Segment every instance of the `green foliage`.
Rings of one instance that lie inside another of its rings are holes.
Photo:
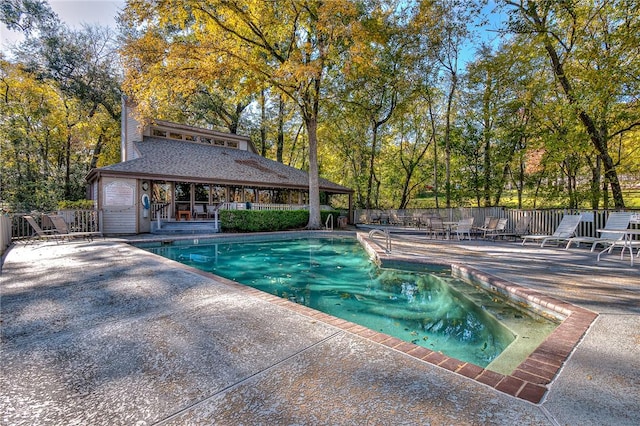
[[[91,200],[78,200],[74,201],[66,200],[58,202],[58,210],[89,210],[94,208],[93,201]]]
[[[308,210],[279,211],[271,210],[222,210],[220,214],[221,225],[225,232],[254,232],[277,231],[300,229],[304,228],[308,222],[309,216]],[[334,218],[334,224],[340,213],[339,211],[321,211],[321,221],[324,224],[329,214],[333,214]]]

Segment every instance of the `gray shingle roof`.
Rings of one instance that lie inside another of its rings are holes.
[[[95,176],[106,173],[148,177],[156,179],[218,183],[265,187],[280,187],[308,189],[308,174],[304,171],[300,170],[247,151],[185,141],[145,137],[143,141],[134,143],[140,154],[139,158],[96,169],[89,174],[88,180],[93,180]],[[320,189],[336,193],[349,193],[351,189],[324,179],[320,178]]]

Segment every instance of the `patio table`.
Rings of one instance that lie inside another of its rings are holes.
[[[449,240],[450,238],[451,232],[454,227],[458,224],[458,221],[443,221],[443,224],[446,229],[446,239]]]
[[[621,259],[623,259],[624,253],[627,248],[630,253],[630,265],[633,266],[634,264],[633,246],[633,242],[632,237],[635,235],[640,235],[640,229],[597,229],[597,232],[601,233],[604,232],[615,234],[622,234],[623,236],[622,242],[623,242],[622,248]],[[601,260],[600,259],[600,255],[607,251],[611,250],[613,247],[607,247],[599,253],[597,257],[597,261]],[[639,251],[640,254],[640,248]]]
[[[402,221],[403,226],[409,226],[414,223],[416,223],[416,220],[413,215],[400,215],[399,214],[398,219]]]

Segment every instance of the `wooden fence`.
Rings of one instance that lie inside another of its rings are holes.
[[[11,243],[12,237],[12,229],[11,225],[12,223],[12,219],[9,215],[5,214],[0,214],[0,256],[2,256]]]
[[[576,231],[577,236],[587,236],[598,237],[597,229],[603,228],[610,213],[616,210],[597,210],[543,209],[533,210],[509,209],[501,207],[489,207],[487,208],[457,208],[389,210],[369,210],[363,209],[354,211],[354,224],[390,224],[405,225],[412,222],[408,221],[403,223],[402,218],[414,218],[434,216],[439,216],[446,221],[457,221],[464,218],[474,217],[474,226],[481,226],[487,217],[508,218],[507,231],[513,231],[516,224],[523,216],[531,216],[529,234],[553,234],[558,225],[565,214],[582,214],[582,219]],[[627,210],[635,212],[638,219],[631,224],[630,228],[640,228],[640,210]]]
[[[70,232],[99,232],[99,219],[97,210],[62,210],[53,213],[64,217]],[[30,238],[34,232],[32,228],[24,218],[25,214],[17,214],[9,217],[10,239],[17,240]],[[33,213],[32,216],[43,230],[50,230],[54,229],[53,224],[46,214],[38,213]]]
[[[392,217],[402,218],[438,215],[446,220],[455,221],[465,218],[473,217],[475,226],[484,224],[486,216],[508,218],[507,230],[513,230],[518,220],[524,216],[531,216],[531,221],[529,229],[529,234],[552,234],[565,214],[582,214],[583,218],[576,232],[578,236],[598,236],[597,229],[603,228],[609,215],[614,210],[585,210],[551,209],[530,210],[510,209],[499,207],[484,208],[417,209],[397,210],[354,210],[353,222],[357,224],[390,223]],[[0,216],[0,253],[4,252],[12,240],[28,238],[32,236],[33,231],[21,214],[10,216],[5,214]],[[99,215],[97,210],[63,210],[56,213],[65,218],[70,230],[80,232],[92,232],[99,231]],[[296,205],[267,205],[253,204],[251,208],[262,209],[282,209],[286,210],[304,207]],[[45,214],[32,214],[44,230],[52,229],[53,225]],[[635,210],[637,220],[631,224],[630,228],[640,228],[640,210]]]

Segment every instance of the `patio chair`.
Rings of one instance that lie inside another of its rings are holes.
[[[581,215],[564,215],[560,223],[552,235],[527,235],[523,236],[522,246],[528,241],[541,241],[540,247],[544,247],[547,242],[554,241],[558,242],[565,241],[573,237],[576,229],[581,219]]]
[[[194,206],[193,217],[197,219],[198,218],[207,218],[208,216],[207,212],[205,210],[203,205],[201,204],[195,204]]]
[[[393,211],[389,213],[389,224],[392,225],[404,225],[404,223],[401,219],[396,212]]]
[[[431,217],[429,221],[429,225],[427,233],[432,235],[434,239],[441,233],[443,237],[447,234],[447,230],[444,225],[442,217]]]
[[[69,239],[74,238],[83,238],[92,241],[95,236],[102,236],[102,232],[84,231],[79,231],[75,232],[70,230],[63,216],[57,215],[47,215],[53,224],[57,233],[61,238],[65,238]]]
[[[473,221],[474,221],[473,217],[460,220],[455,227],[455,231],[459,240],[464,239],[464,236],[467,235],[469,240],[471,240],[471,232],[473,225]]]
[[[49,239],[54,239],[57,243],[60,237],[55,229],[47,230],[43,230],[37,222],[34,217],[28,215],[22,216],[29,224],[33,230],[32,234],[28,241],[32,242],[38,239],[46,240]]]
[[[572,244],[576,244],[577,248],[582,243],[590,243],[592,246],[590,251],[593,252],[598,244],[602,244],[603,246],[610,245],[612,249],[615,244],[623,239],[624,235],[625,234],[601,232],[599,237],[582,236],[569,238],[565,249],[569,249]],[[633,213],[629,212],[612,212],[607,219],[604,229],[627,229],[631,220]]]

